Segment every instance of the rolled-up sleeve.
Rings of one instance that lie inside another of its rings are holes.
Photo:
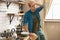
[[[38,12],[39,12],[44,8],[45,4],[42,5],[35,10]]]
[[[23,24],[26,25],[27,25],[28,19],[27,20],[27,15],[25,13],[24,18]]]

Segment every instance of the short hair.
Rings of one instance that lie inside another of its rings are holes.
[[[30,7],[32,2],[34,2],[34,0],[30,0],[28,4],[29,8]]]
[[[32,4],[28,3],[28,6],[31,7],[31,5]]]

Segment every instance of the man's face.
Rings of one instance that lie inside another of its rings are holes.
[[[36,8],[35,3],[31,3],[30,6],[31,11],[34,12],[35,12]]]

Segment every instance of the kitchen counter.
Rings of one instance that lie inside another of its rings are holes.
[[[0,40],[15,40],[11,37],[7,38],[3,37],[4,38],[0,38]],[[26,37],[20,37],[21,40],[23,38],[23,40],[28,40],[29,38],[29,36]]]

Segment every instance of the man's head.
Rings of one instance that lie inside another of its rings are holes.
[[[28,5],[32,12],[35,12],[36,8],[35,3],[34,1],[29,1]]]

